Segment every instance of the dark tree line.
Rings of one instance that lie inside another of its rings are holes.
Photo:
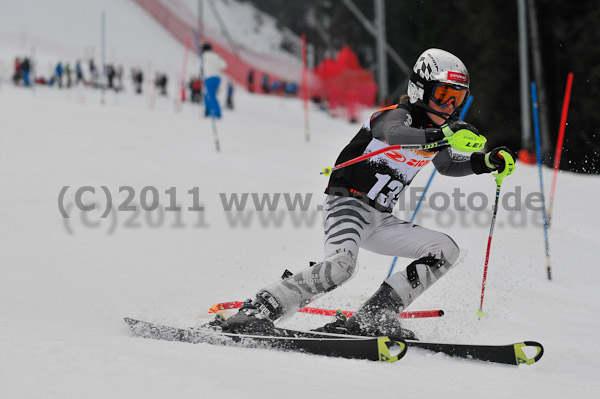
[[[386,32],[388,42],[411,68],[419,55],[426,48],[435,47],[445,49],[459,56],[466,64],[472,79],[471,91],[475,100],[466,118],[484,132],[492,145],[507,145],[516,150],[521,148],[517,0],[498,2],[471,0],[443,1],[439,0],[405,1],[387,0],[386,5]],[[600,173],[600,22],[600,2],[596,0],[583,0],[575,3],[557,0],[534,0],[536,6],[543,67],[543,83],[546,89],[551,151],[544,156],[546,164],[552,164],[560,120],[564,91],[568,72],[575,73],[561,168],[584,173]],[[348,45],[358,54],[363,67],[376,70],[375,41],[341,0],[313,0],[286,2],[275,0],[250,0],[256,7],[276,17],[279,23],[298,33],[305,33],[309,42],[315,46],[317,62],[327,55],[331,55],[343,45]],[[391,101],[397,101],[398,95],[405,91],[407,77],[395,63],[388,59]],[[367,18],[374,20],[374,8],[372,0],[352,0]],[[532,59],[530,55],[530,78],[534,79]],[[530,151],[534,149],[533,142],[528,145]]]

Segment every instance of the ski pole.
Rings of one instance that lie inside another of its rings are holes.
[[[493,233],[498,210],[501,186],[504,178],[509,175],[514,171],[514,159],[505,150],[499,151],[499,155],[507,161],[504,170],[500,173],[498,173],[494,176],[496,180],[496,193],[492,219],[489,234],[486,252],[483,276],[481,297],[480,302],[480,308],[476,313],[479,319],[480,319],[484,316],[483,307],[484,296],[487,278],[487,274]]]
[[[419,150],[432,151],[439,147],[450,146],[459,151],[466,152],[474,152],[483,149],[487,140],[486,138],[463,128],[450,136],[435,142],[424,144],[401,144],[388,146],[362,155],[332,167],[322,168],[321,175],[329,176],[332,172],[352,165],[370,158],[379,154],[401,149],[408,150]]]
[[[476,314],[480,320],[484,316],[483,307],[484,296],[486,284],[488,267],[493,233],[497,212],[499,200],[499,196],[501,187],[501,183],[497,184],[495,201],[492,219],[489,234],[486,252],[482,284],[482,287],[480,303],[480,307]]]
[[[332,167],[323,168],[320,174],[322,175],[329,176],[334,171],[341,169],[383,153],[395,150],[403,149],[412,150],[431,150],[437,147],[448,145],[448,139],[446,138],[436,142],[425,144],[411,144],[393,145],[376,150],[362,155]]]

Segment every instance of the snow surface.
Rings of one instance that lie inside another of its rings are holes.
[[[231,51],[245,49],[272,57],[277,56],[296,63],[301,63],[301,38],[288,29],[283,31],[277,28],[277,22],[275,18],[257,9],[249,2],[242,2],[234,0],[224,0],[218,1],[210,0],[201,2],[202,6],[200,12],[197,0],[163,0],[164,4],[177,11],[179,15],[188,21],[194,27],[201,11],[201,20],[207,30],[211,32],[213,37],[220,37],[220,44],[229,48],[229,41],[226,35],[228,34],[236,45]],[[295,54],[282,51],[281,47],[283,40],[294,46]],[[224,27],[219,22],[219,17],[224,21]]]
[[[425,340],[461,343],[509,343],[534,339],[545,345],[544,359],[531,366],[514,367],[477,363],[411,349],[399,363],[387,364],[272,351],[152,341],[130,337],[121,318],[128,316],[181,326],[196,325],[208,320],[207,308],[217,302],[245,299],[277,279],[286,268],[296,272],[322,256],[322,232],[318,212],[305,212],[308,223],[299,227],[280,204],[281,213],[254,213],[246,226],[231,221],[240,215],[224,211],[219,193],[313,193],[311,210],[321,203],[326,180],[317,173],[331,163],[359,127],[314,110],[311,114],[311,142],[305,142],[301,101],[252,95],[236,90],[236,111],[225,113],[218,126],[223,152],[215,153],[210,121],[200,116],[200,108],[185,104],[180,114],[174,111],[173,99],[108,93],[105,106],[100,105],[100,92],[89,89],[58,90],[40,86],[33,90],[11,86],[5,68],[0,88],[0,261],[0,398],[153,398],[176,397],[274,398],[399,396],[465,398],[546,397],[596,398],[598,387],[599,272],[595,262],[600,220],[593,201],[600,196],[598,176],[559,173],[550,243],[554,281],[547,281],[543,235],[538,211],[500,209],[494,234],[482,320],[476,319],[491,210],[435,212],[430,206],[420,210],[420,224],[449,233],[467,253],[463,262],[413,304],[409,310],[444,309],[446,317],[405,321]],[[350,282],[314,304],[322,307],[354,309],[382,283],[392,259],[361,251],[359,274]],[[113,212],[104,220],[100,217],[106,203],[101,185],[111,191],[116,206],[124,202],[127,192],[119,193],[119,186],[131,186],[137,195],[132,203],[140,209],[140,193],[145,186],[157,187],[162,206],[170,205],[165,190],[175,186],[182,213]],[[155,43],[157,54],[183,54],[183,49],[139,9],[131,5],[120,8],[123,18],[144,22],[144,40]],[[490,175],[452,178],[436,176],[433,192],[450,193],[458,186],[466,196],[481,190],[491,203],[496,185]],[[503,185],[503,199],[520,190],[522,198],[539,190],[537,167],[518,164],[516,172]],[[76,189],[83,186],[95,186],[97,194],[85,193],[84,203],[98,202],[98,209],[83,216],[73,205]],[[299,314],[283,323],[287,326],[308,329],[325,323],[328,318]],[[40,19],[38,28],[46,40],[66,47],[74,45]],[[188,191],[196,187],[204,213],[186,210],[194,202]],[[68,185],[64,203],[72,218],[64,220],[59,211],[59,192]],[[15,55],[3,44],[0,59],[8,69]],[[413,187],[424,187],[431,170],[429,166],[413,181]],[[7,28],[0,37],[4,44],[20,33]],[[280,226],[260,224],[274,215],[283,217]],[[20,13],[13,13],[14,23],[29,24]],[[551,170],[544,169],[545,186],[550,186]],[[165,60],[158,56],[149,59],[156,65]]]

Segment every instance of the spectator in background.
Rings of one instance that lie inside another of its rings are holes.
[[[232,110],[234,109],[233,100],[233,95],[234,89],[233,84],[231,80],[229,80],[228,83],[227,91],[226,104],[227,109]]]
[[[118,92],[122,91],[124,87],[123,86],[123,69],[122,65],[118,65],[116,69],[116,81],[117,79],[115,90]]]
[[[204,73],[205,95],[204,93],[205,109],[205,116],[212,116],[217,118],[221,118],[221,109],[217,97],[217,93],[221,80],[220,76],[222,72],[227,66],[225,60],[212,50],[210,43],[204,43],[202,46],[202,57]]]
[[[168,79],[166,74],[162,73],[157,73],[155,79],[155,87],[159,89],[159,94],[163,96],[167,96],[167,85]]]
[[[296,96],[298,92],[298,87],[297,83],[293,82],[290,82],[285,85],[284,91],[287,96]]]
[[[85,85],[85,79],[84,81],[83,73],[81,65],[81,63],[78,59],[75,66],[76,78],[76,85],[79,85],[80,82],[83,82]]]
[[[97,86],[99,75],[98,76],[98,71],[94,62],[93,58],[91,58],[89,62],[89,67],[91,79],[91,84],[95,87]]]
[[[191,91],[191,102],[194,103],[201,103],[202,99],[202,81],[200,77],[195,77],[197,78],[192,78],[189,84],[189,87]]]
[[[133,70],[132,68],[132,79],[134,84],[135,90],[137,94],[142,94],[143,74],[143,72],[139,69],[134,68]]]
[[[22,62],[21,64],[22,78],[25,86],[31,86],[30,77],[31,66],[29,58],[25,57]]]
[[[270,88],[270,92],[274,93],[275,94],[280,94],[280,90],[282,85],[280,81],[275,80],[271,83]]]
[[[57,84],[59,88],[62,88],[62,82],[63,70],[62,63],[59,61],[56,66],[55,69],[55,79],[54,79]]]
[[[72,84],[71,73],[71,68],[69,63],[67,63],[65,67],[65,75],[67,80],[66,85],[67,83],[67,88],[70,88]]]
[[[18,85],[22,78],[21,60],[17,57],[16,57],[14,62],[14,66],[13,83],[16,85]]]
[[[108,64],[107,66],[106,64],[106,75],[107,77],[108,89],[113,89],[115,88],[114,84],[114,80],[116,73],[116,72],[112,64]]]
[[[269,78],[267,74],[263,74],[262,81],[262,89],[264,94],[269,94],[270,92],[269,82]]]
[[[250,69],[248,73],[247,78],[248,91],[252,93],[254,92],[254,70],[252,69]]]

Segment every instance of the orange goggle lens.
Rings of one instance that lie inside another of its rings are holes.
[[[453,104],[455,108],[460,107],[463,103],[467,94],[468,90],[463,87],[445,84],[439,84],[434,87],[430,98],[438,105],[444,107]]]

